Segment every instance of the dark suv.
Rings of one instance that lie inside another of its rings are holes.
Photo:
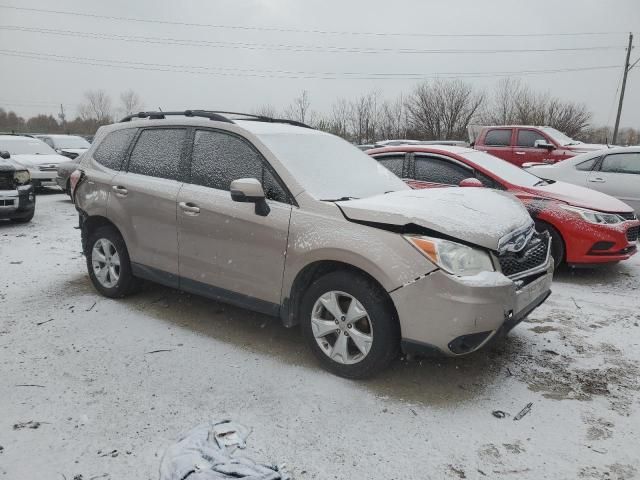
[[[19,223],[25,223],[31,221],[34,215],[35,207],[35,198],[34,189],[29,172],[25,167],[11,159],[9,153],[5,151],[0,151],[0,219],[9,219],[14,222]]]

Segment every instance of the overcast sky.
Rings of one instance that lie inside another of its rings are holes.
[[[593,124],[613,124],[628,31],[636,33],[635,45],[640,45],[640,0],[558,0],[548,1],[486,0],[412,1],[332,0],[112,0],[108,2],[92,0],[0,0],[0,5],[162,21],[142,22],[0,8],[0,105],[27,116],[42,111],[54,113],[61,102],[73,116],[84,90],[104,89],[116,99],[121,91],[131,88],[140,94],[147,108],[177,109],[196,108],[248,111],[267,103],[281,111],[303,88],[310,92],[312,110],[329,111],[336,97],[351,98],[375,89],[386,99],[409,92],[418,81],[416,74],[430,77],[464,73],[514,72],[615,66],[616,68],[521,76],[530,86],[568,100],[586,103],[594,115]],[[640,64],[630,73],[621,125],[640,128]],[[474,53],[419,53],[414,50],[568,49],[593,48],[577,51]],[[580,32],[618,32],[604,35],[563,35],[492,37],[486,34],[562,34]],[[490,91],[499,76],[466,79],[479,89]],[[167,45],[168,40],[191,41],[191,45]],[[632,50],[632,61],[640,57],[640,47]],[[478,35],[443,38],[443,34]],[[113,61],[112,66],[88,65]],[[146,41],[132,41],[131,37],[145,37]],[[345,78],[345,73],[355,73],[357,78]],[[88,32],[102,38],[84,38]],[[374,35],[361,33],[393,33],[395,35]],[[217,28],[211,25],[238,27],[244,28]],[[202,25],[177,25],[173,22]]]

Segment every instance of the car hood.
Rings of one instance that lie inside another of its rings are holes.
[[[532,224],[531,218],[519,200],[507,193],[478,188],[466,188],[453,187],[432,189],[399,191],[356,200],[336,202],[347,219],[360,222],[401,226],[413,224],[432,230],[445,235],[493,250],[497,250],[501,239],[514,231]]]
[[[519,187],[523,192],[557,200],[578,207],[586,208],[604,212],[615,212],[620,213],[633,211],[633,209],[625,203],[609,195],[587,188],[559,181],[544,186],[532,187]]]
[[[0,172],[14,172],[15,170],[24,169],[24,167],[13,160],[11,159],[4,159],[0,158]]]
[[[43,165],[56,165],[62,162],[68,161],[68,158],[58,154],[44,154],[40,155],[32,154],[16,154],[11,156],[12,159],[26,167],[31,167]]]
[[[591,144],[581,143],[574,145],[570,145],[563,147],[574,152],[586,152],[606,149],[610,147],[605,144]]]

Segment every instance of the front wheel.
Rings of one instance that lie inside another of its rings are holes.
[[[303,297],[301,310],[303,332],[312,350],[323,366],[333,373],[343,377],[356,379],[370,377],[385,368],[398,354],[400,331],[396,313],[389,297],[383,289],[367,277],[347,271],[337,271],[328,274],[313,282]]]
[[[124,297],[135,291],[138,285],[138,280],[132,274],[128,252],[123,238],[115,228],[108,226],[98,228],[88,236],[87,268],[93,285],[102,295],[112,298]]]
[[[535,221],[536,230],[541,233],[547,231],[551,238],[551,252],[554,262],[554,268],[556,271],[564,261],[565,257],[565,245],[562,237],[558,230],[548,223],[540,221]]]

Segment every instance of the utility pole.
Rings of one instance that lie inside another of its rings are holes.
[[[612,144],[616,144],[619,126],[623,103],[625,91],[627,76],[631,68],[630,65],[630,57],[632,46],[633,39],[633,35],[631,32],[629,35],[629,40],[624,67],[623,79],[621,89],[616,119],[614,129],[612,140]]]

